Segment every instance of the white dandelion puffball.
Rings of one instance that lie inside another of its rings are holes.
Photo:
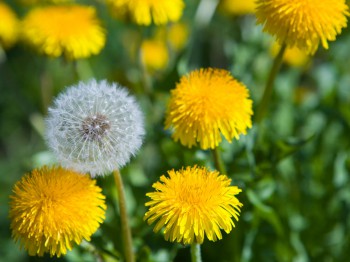
[[[136,154],[141,146],[144,133],[143,115],[134,97],[130,96],[126,89],[115,84],[109,84],[105,81],[100,81],[92,80],[86,83],[81,82],[74,86],[69,87],[55,99],[53,106],[49,108],[46,123],[46,138],[49,148],[53,151],[61,165],[67,168],[70,168],[81,173],[89,173],[93,177],[97,175],[104,175],[122,167],[129,161],[131,156]]]

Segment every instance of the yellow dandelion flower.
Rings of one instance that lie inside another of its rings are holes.
[[[189,33],[189,29],[187,24],[183,23],[176,23],[172,25],[171,25],[168,31],[167,36],[169,42],[172,48],[176,51],[180,51],[186,44],[188,40]]]
[[[215,241],[222,238],[221,229],[228,233],[232,230],[235,225],[232,218],[238,219],[240,209],[243,205],[235,196],[242,190],[235,186],[230,186],[231,180],[225,175],[220,175],[218,171],[209,171],[205,168],[196,166],[176,171],[172,170],[168,172],[169,177],[162,175],[159,182],[154,183],[153,188],[157,191],[145,194],[152,199],[145,204],[149,209],[143,218],[150,224],[157,221],[153,231],[157,232],[165,225],[165,240],[180,242],[184,244],[199,243],[203,243],[205,234],[210,241]]]
[[[183,0],[107,0],[107,2],[111,8],[114,13],[118,16],[124,16],[126,12],[126,14],[136,23],[140,25],[149,25],[153,22],[157,25],[165,24],[169,22],[176,22],[181,18],[184,7],[185,6]]]
[[[255,0],[244,0],[246,1],[238,0],[221,0],[219,4],[219,10],[227,14],[234,15],[243,15],[250,14],[254,13],[256,6]]]
[[[101,189],[96,185],[96,181],[87,176],[59,167],[34,169],[31,173],[25,175],[22,179],[15,184],[11,198],[9,215],[11,220],[11,226],[13,238],[21,243],[30,255],[35,255],[42,256],[46,253],[50,253],[51,256],[57,255],[59,257],[63,254],[67,254],[67,249],[71,250],[74,243],[80,244],[83,239],[90,240],[90,236],[98,229],[100,224],[104,221],[106,206],[104,201],[105,197],[101,192]]]
[[[347,16],[349,16],[348,7],[344,0],[258,0],[256,12],[257,22],[264,25],[264,31],[265,31],[275,36],[280,44],[285,42],[290,48],[295,46],[306,51],[310,54],[314,55],[321,41],[323,48],[328,49],[328,41],[335,41],[336,35],[341,33],[341,30],[347,26]]]
[[[23,24],[22,33],[24,41],[42,53],[51,57],[56,57],[63,56],[67,59],[73,59],[86,58],[92,55],[98,54],[104,46],[106,41],[105,32],[96,16],[96,11],[93,7],[74,5],[52,6],[37,8],[29,12],[24,19]]]
[[[230,142],[234,138],[238,139],[240,134],[246,134],[246,130],[252,126],[251,117],[253,113],[252,108],[252,100],[249,99],[249,92],[245,86],[233,78],[227,70],[210,68],[206,69],[195,70],[188,75],[181,78],[175,89],[171,91],[171,96],[166,115],[165,126],[166,129],[173,127],[174,130],[173,137],[176,141],[180,140],[181,144],[191,147],[199,142],[201,149],[215,148],[222,141],[221,134]]]
[[[29,5],[46,4],[55,4],[70,3],[76,1],[74,0],[20,0],[18,1],[24,5]]]
[[[283,61],[289,65],[295,67],[302,67],[306,65],[310,60],[310,56],[307,54],[305,50],[300,50],[299,48],[295,47],[287,47],[285,51],[283,58]],[[276,57],[281,47],[276,41],[272,46],[271,48],[271,52],[272,56]]]
[[[140,55],[141,61],[141,62],[145,67],[147,70],[151,72],[160,70],[165,69],[168,63],[169,57],[168,50],[166,45],[164,41],[147,39],[149,40],[144,40],[141,45]]]
[[[0,45],[4,48],[8,48],[12,46],[17,41],[18,35],[19,23],[18,19],[16,15],[8,5],[2,2],[0,2],[0,21],[1,19],[0,26]]]

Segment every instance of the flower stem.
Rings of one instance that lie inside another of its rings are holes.
[[[201,256],[201,251],[200,244],[194,242],[194,243],[191,244],[191,261],[194,262],[200,262],[202,261]]]
[[[273,90],[274,81],[276,77],[282,63],[284,53],[286,49],[286,45],[287,44],[283,43],[279,51],[279,52],[275,58],[266,84],[262,99],[259,106],[258,107],[255,119],[255,122],[258,123],[263,119],[265,112],[267,109],[269,105]]]
[[[215,168],[222,174],[227,174],[227,173],[224,162],[223,161],[221,157],[220,153],[218,149],[218,147],[214,147],[216,148],[212,149],[214,160]]]
[[[121,227],[123,243],[125,260],[128,262],[133,262],[135,261],[133,252],[132,239],[131,231],[129,225],[128,216],[127,218],[126,201],[125,194],[122,179],[120,173],[117,169],[113,173],[119,197],[119,206],[121,222]]]

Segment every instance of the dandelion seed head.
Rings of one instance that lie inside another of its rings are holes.
[[[122,167],[129,161],[131,156],[135,155],[141,146],[144,133],[143,118],[141,111],[134,97],[130,96],[126,89],[114,84],[109,84],[105,81],[98,82],[94,79],[86,83],[80,82],[78,85],[70,87],[63,93],[57,97],[49,111],[46,122],[47,126],[47,131],[46,135],[48,144],[64,167],[71,168],[82,173],[89,173],[93,176],[106,174]]]

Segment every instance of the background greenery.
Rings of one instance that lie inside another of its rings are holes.
[[[255,25],[255,15],[234,16],[216,12],[208,24],[201,24],[194,18],[199,1],[188,1],[182,21],[187,23],[190,32],[187,45],[180,53],[172,53],[167,69],[146,76],[138,61],[131,58],[128,44],[153,35],[157,27],[141,27],[113,19],[101,1],[83,1],[97,6],[99,16],[107,30],[107,43],[101,54],[75,63],[39,56],[20,43],[6,51],[0,62],[0,204],[0,261],[96,261],[102,255],[106,261],[117,261],[121,247],[118,214],[116,203],[117,195],[112,175],[97,180],[107,197],[108,208],[106,221],[94,236],[91,243],[85,243],[59,259],[30,257],[11,240],[8,216],[8,204],[13,184],[25,173],[35,168],[54,161],[47,149],[43,137],[43,118],[50,100],[67,86],[77,83],[78,79],[94,78],[118,82],[127,87],[136,95],[145,113],[147,134],[141,151],[122,172],[125,184],[134,239],[139,261],[190,261],[189,247],[166,242],[160,233],[154,234],[151,228],[142,219],[145,212],[146,193],[152,190],[151,185],[169,169],[198,164],[214,168],[211,153],[197,149],[188,149],[173,141],[164,129],[164,113],[169,91],[174,87],[180,76],[195,68],[214,67],[227,69],[248,87],[256,109],[260,100],[272,60],[270,53],[271,37],[263,33],[260,26]],[[350,219],[349,140],[350,128],[350,34],[347,28],[330,46],[329,50],[320,49],[307,65],[302,67],[292,67],[284,64],[276,81],[274,94],[268,113],[262,122],[253,126],[246,135],[231,144],[223,141],[221,148],[228,171],[228,175],[243,191],[238,197],[244,205],[240,219],[233,231],[218,242],[205,241],[202,247],[203,261],[347,261],[350,254]],[[7,1],[21,18],[28,10],[17,2]]]

